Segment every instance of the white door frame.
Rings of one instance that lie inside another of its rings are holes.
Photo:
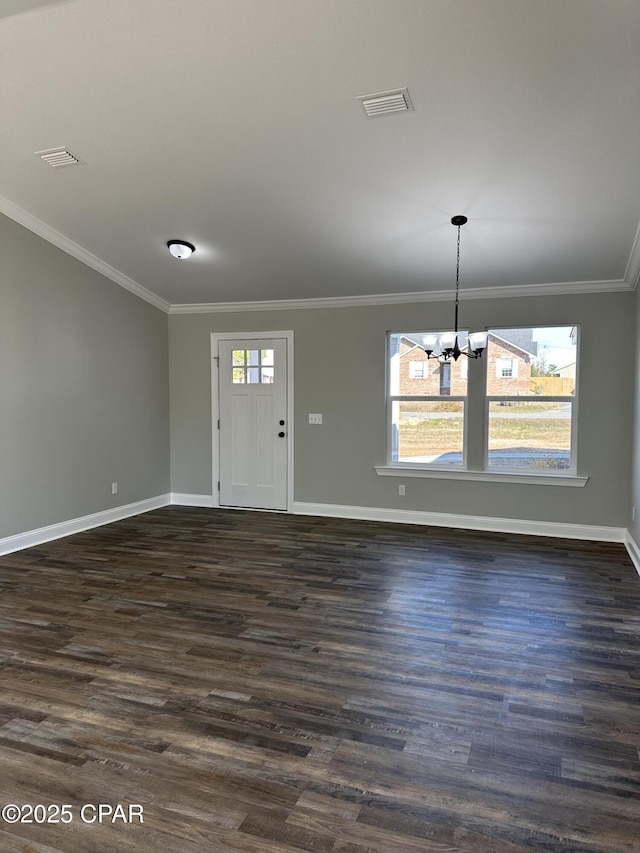
[[[287,331],[247,331],[211,333],[211,358],[212,452],[212,507],[220,507],[220,495],[218,487],[220,467],[219,446],[219,431],[217,426],[220,415],[219,410],[218,342],[222,340],[242,340],[287,339],[287,388],[286,417],[288,438],[287,457],[287,512],[292,514],[294,505],[294,398],[294,331]]]

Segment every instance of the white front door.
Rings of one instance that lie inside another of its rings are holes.
[[[219,475],[220,483],[219,502],[221,506],[279,510],[287,510],[288,454],[287,393],[287,340],[283,338],[265,339],[220,340],[218,348],[219,432]]]

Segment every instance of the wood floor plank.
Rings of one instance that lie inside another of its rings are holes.
[[[0,558],[0,804],[69,803],[75,816],[71,825],[0,822],[0,851],[44,853],[159,852],[298,853],[640,853],[640,581],[622,545],[273,514],[170,507]],[[142,804],[145,823],[83,823],[79,811],[85,803]]]

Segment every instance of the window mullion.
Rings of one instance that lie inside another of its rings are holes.
[[[469,363],[469,374],[468,379],[466,413],[465,421],[467,454],[466,459],[466,467],[470,470],[479,471],[483,469],[484,461],[484,451],[486,430],[485,423],[485,397],[486,375],[486,359],[480,359]]]

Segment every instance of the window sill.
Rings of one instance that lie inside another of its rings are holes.
[[[452,480],[511,483],[516,484],[528,484],[558,486],[583,487],[587,484],[588,477],[569,474],[522,474],[515,472],[506,472],[502,473],[483,471],[457,470],[403,466],[399,465],[381,465],[375,467],[376,473],[381,476],[387,476],[425,478],[436,478]]]

